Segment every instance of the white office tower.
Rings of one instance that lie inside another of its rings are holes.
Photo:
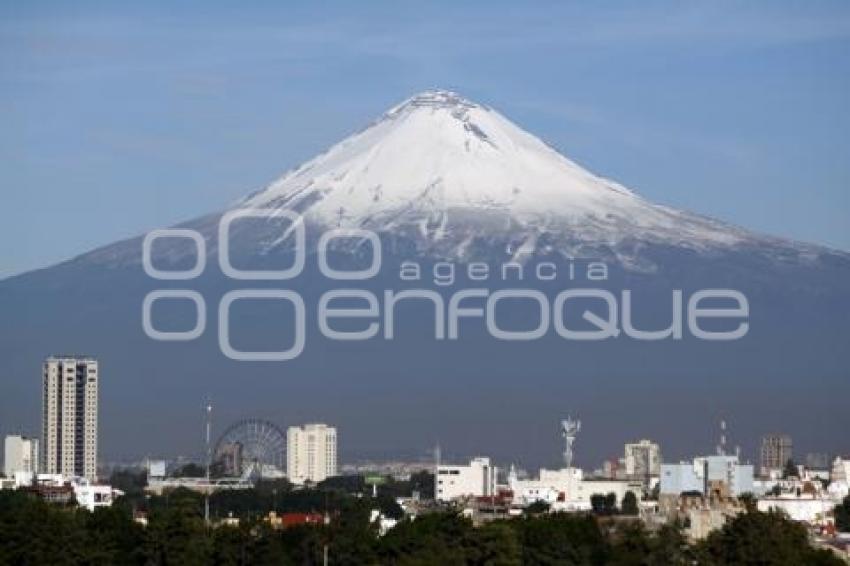
[[[4,474],[6,478],[13,478],[18,474],[23,473],[31,476],[39,472],[38,462],[39,460],[39,444],[38,439],[25,437],[18,435],[8,435],[5,437],[4,450]]]
[[[287,433],[287,474],[289,481],[295,484],[303,484],[308,481],[313,483],[317,483],[329,477],[337,475],[337,433],[336,428],[322,424],[306,424],[306,425],[289,427]]]
[[[96,481],[98,429],[98,363],[94,358],[73,356],[53,356],[44,361],[43,374],[43,431],[42,435],[43,453],[42,464],[44,473],[81,477]]]

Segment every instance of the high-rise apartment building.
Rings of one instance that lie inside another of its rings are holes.
[[[322,481],[327,478],[337,475],[337,433],[336,428],[322,424],[306,424],[306,425],[289,427],[287,433],[287,474],[289,481],[295,484],[302,484],[308,481],[315,483]]]
[[[52,356],[45,361],[43,366],[42,465],[44,472],[87,478],[92,481],[96,481],[98,429],[98,362],[91,357],[68,356]]]
[[[626,476],[633,479],[638,479],[642,481],[647,481],[651,477],[657,477],[660,475],[661,461],[661,453],[659,444],[643,439],[638,442],[625,444],[624,451],[624,464]]]
[[[4,475],[8,478],[12,478],[18,473],[37,474],[39,471],[39,444],[38,439],[25,437],[18,435],[7,435],[5,438],[4,449]]]
[[[762,476],[769,476],[772,471],[782,471],[787,462],[793,457],[792,450],[792,441],[790,436],[786,435],[767,435],[762,438],[760,457],[760,472]]]

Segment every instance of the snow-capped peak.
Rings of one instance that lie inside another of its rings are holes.
[[[301,211],[309,221],[328,226],[365,227],[378,231],[391,231],[415,226],[427,240],[453,242],[455,254],[469,238],[511,232],[528,241],[546,233],[557,241],[566,238],[610,246],[627,239],[661,241],[694,247],[734,244],[744,234],[719,223],[649,203],[621,185],[590,173],[489,107],[477,104],[451,91],[429,90],[403,101],[361,132],[354,134],[242,202],[240,206],[284,208]]]

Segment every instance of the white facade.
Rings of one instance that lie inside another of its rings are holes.
[[[98,361],[87,357],[50,357],[45,361],[43,369],[42,462],[43,470],[48,473],[56,473],[71,477],[77,476],[95,480],[97,467],[98,417]]]
[[[578,491],[578,485],[582,482],[583,472],[580,468],[571,467],[558,470],[540,469],[538,479],[528,479],[520,480],[512,473],[508,479],[509,487],[513,493],[514,502],[524,505],[528,505],[537,501],[542,501],[552,505],[559,501],[565,502],[571,499]]]
[[[850,484],[850,458],[846,458],[836,457],[833,462],[830,474],[830,481],[835,482],[844,482]]]
[[[287,432],[287,476],[290,482],[301,485],[308,481],[313,483],[317,483],[338,474],[337,451],[337,433],[336,428],[322,424],[309,424],[302,426],[291,426]]]
[[[476,457],[470,461],[469,465],[441,465],[437,467],[436,482],[436,499],[445,502],[465,497],[484,497],[496,494],[497,468],[491,464],[489,458],[483,457]]]
[[[4,475],[8,478],[14,478],[17,474],[22,473],[32,475],[37,474],[39,470],[39,444],[38,439],[24,437],[17,435],[9,435],[5,437],[4,450]]]
[[[148,478],[155,478],[160,479],[166,477],[166,462],[163,460],[149,460],[147,465],[148,471]]]
[[[97,508],[111,506],[114,498],[122,494],[117,490],[113,490],[112,486],[93,484],[83,478],[74,479],[71,483],[74,493],[78,505],[92,512]]]
[[[758,500],[757,507],[759,511],[766,512],[771,509],[785,512],[791,520],[806,522],[812,524],[823,524],[827,522],[827,516],[831,514],[835,506],[836,502],[827,497],[805,496],[798,497],[788,496],[765,497]]]
[[[649,477],[656,477],[660,475],[661,459],[661,452],[658,444],[642,438],[639,442],[625,444],[624,451],[624,462],[626,475],[631,478],[635,478],[648,481]]]
[[[642,494],[642,486],[638,483],[626,480],[584,479],[582,469],[572,467],[556,470],[541,469],[538,479],[519,480],[514,476],[509,477],[509,486],[513,493],[515,503],[526,505],[539,501],[547,502],[555,511],[585,511],[591,509],[591,498],[595,495],[615,494],[618,506],[628,491],[632,491],[639,500]]]

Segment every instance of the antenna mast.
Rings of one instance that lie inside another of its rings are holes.
[[[717,447],[717,454],[723,456],[726,452],[726,421],[721,419],[720,424],[720,432],[719,443]]]
[[[206,478],[205,501],[205,522],[208,526],[210,522],[210,510],[209,503],[211,486],[210,485],[211,474],[210,473],[212,453],[211,450],[211,424],[212,405],[209,400],[206,407]]]
[[[565,442],[564,461],[567,469],[572,466],[573,454],[573,444],[581,427],[581,422],[578,420],[574,420],[569,417],[565,420],[561,420],[561,432]]]

